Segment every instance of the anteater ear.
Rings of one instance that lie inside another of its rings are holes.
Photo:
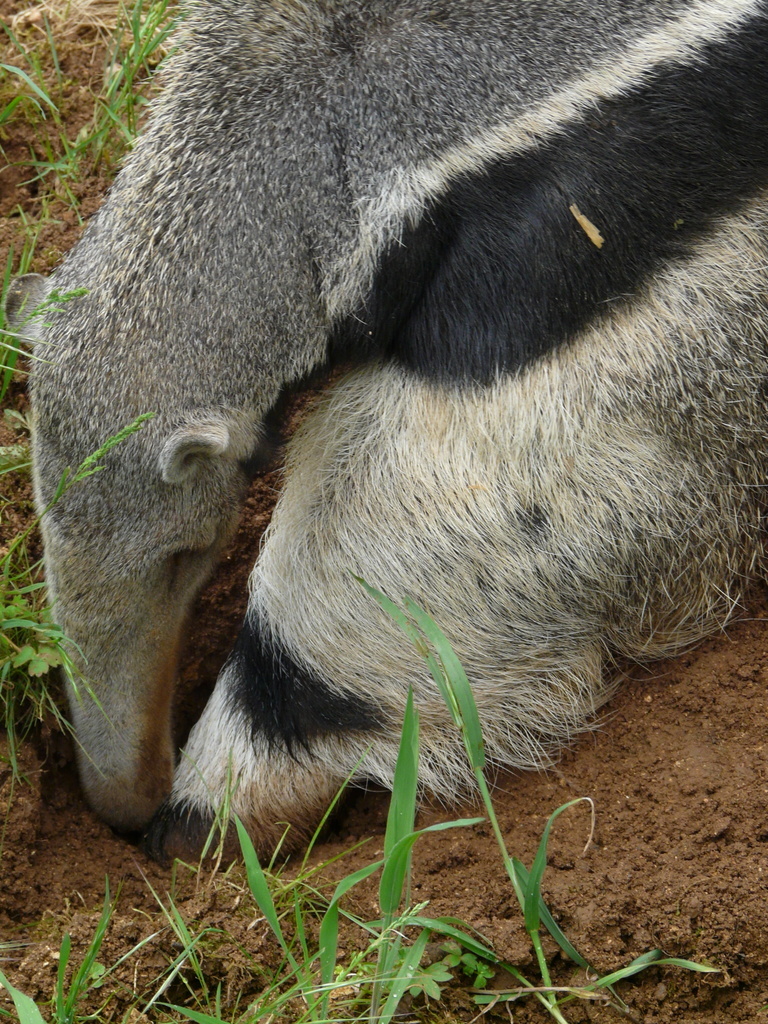
[[[172,484],[182,483],[192,479],[208,462],[222,456],[230,450],[232,443],[230,430],[224,419],[219,418],[188,423],[176,429],[165,442],[159,457],[159,466],[164,482]]]
[[[4,312],[10,328],[19,327],[33,311],[45,301],[51,288],[51,282],[41,275],[29,273],[15,278],[11,283],[7,291],[4,303]]]

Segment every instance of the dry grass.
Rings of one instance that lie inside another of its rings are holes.
[[[24,28],[37,27],[44,33],[46,18],[54,25],[58,37],[75,37],[84,29],[95,30],[106,35],[112,35],[124,10],[124,4],[119,0],[41,0],[15,15],[11,20],[11,27],[14,32]]]

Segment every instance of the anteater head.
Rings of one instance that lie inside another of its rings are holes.
[[[168,791],[174,767],[169,709],[178,657],[192,601],[211,572],[233,532],[250,472],[270,450],[261,412],[230,408],[222,401],[212,408],[200,401],[199,388],[184,388],[185,370],[162,358],[143,366],[142,342],[112,350],[109,336],[131,330],[130,319],[98,306],[99,290],[82,295],[52,291],[49,283],[35,274],[14,281],[6,306],[9,319],[23,337],[37,342],[32,383],[34,486],[44,542],[46,573],[55,618],[69,639],[75,673],[67,680],[82,779],[90,802],[103,818],[120,829],[136,829],[146,822]]]

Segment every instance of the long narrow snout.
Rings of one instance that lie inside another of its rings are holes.
[[[42,518],[46,576],[55,619],[72,644],[73,670],[66,683],[82,784],[91,807],[110,825],[125,832],[144,828],[172,788],[175,756],[170,713],[178,661],[192,602],[213,571],[236,525],[243,475],[234,462],[217,475],[212,465],[198,475],[193,467],[182,482],[162,482],[151,438],[142,437],[145,447],[119,448],[109,467],[70,490]],[[50,497],[41,480],[44,460],[37,458],[36,489],[37,507],[45,509]],[[127,480],[136,496],[131,513],[120,514]],[[150,503],[147,494],[151,484],[160,488],[160,496]],[[59,469],[58,464],[46,474],[50,479]],[[40,448],[39,423],[34,442]]]
[[[89,803],[100,817],[118,830],[131,831],[143,828],[171,789],[174,765],[174,748],[171,724],[171,706],[183,623],[173,623],[169,631],[167,622],[160,638],[154,629],[142,644],[131,644],[124,657],[103,672],[94,672],[96,659],[83,666],[83,677],[68,680],[69,705],[76,735],[78,763],[82,784]],[[141,657],[144,652],[150,653],[154,636],[158,643],[155,657]]]
[[[175,649],[156,666],[145,669],[140,680],[136,678],[132,691],[126,688],[125,679],[99,683],[85,678],[68,684],[70,710],[76,732],[78,764],[82,784],[90,805],[103,820],[120,831],[139,830],[148,822],[171,788],[174,765],[174,750],[171,726],[171,707],[176,667]]]
[[[162,561],[139,572],[125,571],[116,555],[80,557],[81,545],[59,544],[43,522],[46,539],[46,571],[56,620],[72,644],[73,671],[66,681],[81,780],[89,803],[102,819],[119,830],[130,831],[143,828],[171,789],[174,766],[174,748],[171,724],[171,708],[179,653],[186,630],[188,609],[199,587],[172,588]]]

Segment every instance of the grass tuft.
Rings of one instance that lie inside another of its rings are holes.
[[[40,0],[36,4],[16,14],[11,18],[10,27],[15,33],[28,31],[45,33],[48,22],[54,30],[59,39],[77,39],[84,30],[96,30],[105,37],[112,36],[116,31],[123,5],[112,0]]]
[[[135,0],[131,3],[51,0],[16,15],[10,22],[0,24],[10,44],[10,56],[0,67],[0,152],[15,137],[31,138],[28,154],[21,160],[14,149],[13,165],[25,169],[27,183],[34,183],[35,202],[44,216],[36,218],[31,233],[40,232],[46,209],[62,204],[82,221],[79,204],[83,181],[102,171],[111,176],[136,137],[141,118],[152,95],[154,76],[171,51],[171,38],[180,14],[172,0]],[[107,49],[101,77],[92,83],[92,118],[75,132],[70,128],[73,87],[76,83],[67,74],[67,55],[88,46],[94,51]],[[83,29],[98,29],[98,39],[89,43],[82,40]]]

